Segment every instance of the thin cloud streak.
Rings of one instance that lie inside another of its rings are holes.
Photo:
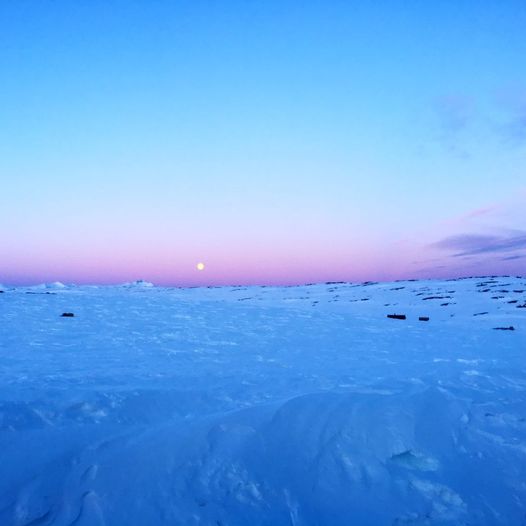
[[[474,219],[486,216],[488,216],[497,212],[503,208],[503,205],[499,203],[494,204],[484,207],[480,207],[469,211],[461,215],[444,220],[442,224],[451,225],[460,225],[469,222]]]
[[[455,252],[452,256],[457,257],[468,256],[482,254],[494,254],[519,250],[526,249],[526,231],[519,231],[514,235],[510,236],[503,235],[463,234],[449,236],[431,245],[434,248]]]

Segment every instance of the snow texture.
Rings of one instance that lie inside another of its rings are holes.
[[[144,282],[115,287],[51,286],[3,289],[0,299],[0,522],[5,526],[241,525],[372,525],[526,525],[526,279],[501,277],[437,281],[412,281],[376,284],[331,283],[293,287],[156,288]],[[387,314],[406,314],[406,320],[388,319]],[[74,318],[60,317],[63,312],[74,312]]]

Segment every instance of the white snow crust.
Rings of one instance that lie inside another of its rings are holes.
[[[524,525],[526,516],[526,307],[526,278],[501,277],[385,283],[334,283],[287,287],[158,288],[139,283],[126,287],[9,288],[0,297],[0,524],[9,526],[160,525],[250,526],[427,525]],[[388,319],[386,314],[406,314],[406,320]],[[74,318],[61,318],[62,312],[74,312]]]

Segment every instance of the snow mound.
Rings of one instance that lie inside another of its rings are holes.
[[[143,280],[136,280],[136,281],[124,283],[122,286],[128,288],[150,288],[154,287],[154,284],[150,282]]]
[[[488,425],[487,418],[468,401],[459,399],[450,392],[432,387],[407,393],[320,393],[298,396],[284,402],[263,405],[199,420],[188,426],[180,421],[149,427],[138,434],[120,435],[108,441],[91,437],[92,447],[80,447],[70,463],[51,462],[55,469],[39,473],[0,513],[8,522],[23,510],[25,521],[12,524],[31,524],[45,514],[49,524],[73,524],[79,517],[82,524],[190,524],[212,526],[227,524],[262,526],[271,524],[326,525],[347,525],[351,516],[355,524],[374,526],[397,524],[455,526],[459,524],[519,524],[521,507],[513,496],[524,497],[523,476],[524,450],[508,438],[504,460],[501,437]],[[17,412],[25,417],[29,428],[47,428],[40,447],[50,452],[64,430],[44,425],[39,412],[30,412],[19,404]],[[160,501],[164,507],[162,522],[158,522]],[[497,477],[504,469],[506,477]],[[507,516],[498,516],[507,509]]]
[[[68,288],[66,285],[61,282],[57,281],[54,282],[44,283],[27,287],[26,288],[30,290],[40,291],[41,290],[63,290]]]
[[[56,281],[54,282],[45,284],[45,288],[48,289],[63,289],[68,288],[62,282]]]

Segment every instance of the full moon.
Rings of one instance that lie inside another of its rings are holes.
[[[200,262],[196,265],[197,270],[201,271],[204,270],[205,266],[204,263]]]

